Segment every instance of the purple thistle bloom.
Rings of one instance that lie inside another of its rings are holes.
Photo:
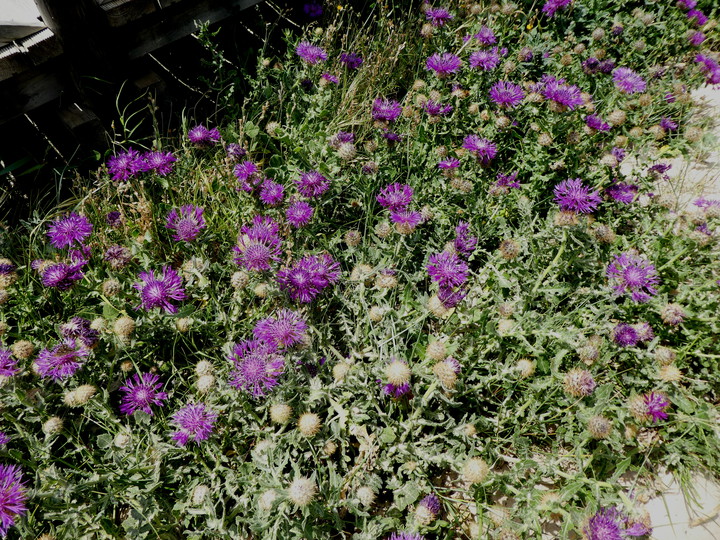
[[[192,205],[185,205],[178,209],[174,209],[168,214],[165,227],[176,232],[172,237],[174,241],[184,241],[189,242],[195,239],[200,232],[206,225],[203,215],[204,209],[200,207]]]
[[[382,137],[386,139],[389,143],[394,143],[399,142],[403,139],[403,135],[385,129],[382,133]]]
[[[615,85],[620,91],[627,94],[631,94],[645,91],[647,85],[642,77],[632,70],[624,67],[619,67],[614,70],[612,74]]]
[[[597,191],[591,191],[591,189],[583,184],[580,178],[566,180],[555,186],[554,190],[555,200],[561,210],[585,214],[593,212],[601,201],[601,198]]]
[[[140,272],[138,276],[141,281],[133,284],[134,288],[139,291],[141,298],[141,305],[135,309],[141,308],[148,310],[158,307],[162,308],[166,313],[177,313],[177,307],[172,304],[169,300],[184,300],[186,297],[182,284],[181,278],[177,272],[169,266],[163,266],[162,276],[156,277],[154,270]]]
[[[609,74],[615,69],[616,65],[614,61],[609,59],[601,62],[599,68],[600,73]]]
[[[515,171],[510,174],[506,175],[502,173],[498,173],[496,182],[494,186],[493,193],[507,193],[511,189],[518,189],[522,186],[517,180],[518,173],[519,172]]]
[[[615,182],[606,189],[606,193],[613,199],[624,204],[631,204],[634,200],[639,190],[638,185],[619,182]]]
[[[700,198],[695,200],[693,204],[699,208],[705,209],[714,206],[720,206],[720,200],[709,200],[704,198]]]
[[[335,149],[339,149],[344,143],[353,143],[355,139],[355,135],[351,132],[339,131],[337,133],[330,137],[328,141],[330,146]]]
[[[328,82],[335,84],[339,84],[339,78],[334,75],[328,72],[326,72],[321,75],[321,78]]]
[[[589,58],[582,62],[581,65],[585,73],[589,74],[593,74],[599,71],[600,62],[597,58],[593,57],[589,57]]]
[[[115,181],[125,182],[138,174],[144,170],[144,162],[138,151],[134,150],[130,147],[126,152],[117,155],[110,158],[107,163],[108,171],[111,175],[111,179]]]
[[[52,245],[57,248],[64,248],[69,247],[76,243],[81,245],[83,241],[92,233],[93,226],[87,218],[73,212],[68,215],[54,221],[50,226],[47,233]]]
[[[628,324],[622,323],[615,326],[612,332],[612,336],[615,343],[622,347],[634,347],[640,340],[638,334],[635,328]]]
[[[454,17],[446,8],[441,7],[437,8],[430,8],[425,11],[425,15],[427,20],[435,27],[440,27],[444,26],[447,22],[453,19]]]
[[[678,128],[678,124],[668,117],[663,117],[660,122],[659,125],[664,129],[668,131],[673,131],[677,129]]]
[[[60,333],[63,338],[70,338],[79,339],[84,346],[88,348],[91,348],[97,344],[100,336],[99,331],[92,329],[90,321],[81,317],[76,316],[66,323],[59,326]]]
[[[548,17],[552,18],[559,9],[564,8],[568,6],[572,3],[572,0],[547,0],[545,4],[543,5],[542,12],[548,16]]]
[[[396,228],[403,234],[411,234],[417,226],[423,221],[422,215],[420,212],[412,211],[406,208],[396,210],[392,210],[390,213],[390,218],[392,222],[396,224]]]
[[[311,18],[316,18],[321,16],[323,12],[322,6],[320,4],[313,2],[303,4],[303,10],[306,15]]]
[[[39,375],[44,378],[49,377],[56,381],[67,379],[75,374],[81,366],[86,357],[90,355],[89,350],[76,340],[71,338],[66,338],[52,349],[43,349],[39,354],[35,362],[36,368]]]
[[[617,147],[613,147],[611,151],[611,155],[612,155],[616,158],[618,162],[622,162],[625,159],[626,155],[626,150],[622,148]]]
[[[653,340],[655,336],[654,332],[652,328],[649,323],[645,322],[641,322],[634,325],[633,326],[637,334],[639,342],[648,342]]]
[[[479,43],[485,46],[493,45],[498,41],[492,29],[487,26],[483,25],[478,33],[473,36]]]
[[[438,169],[445,171],[452,171],[456,169],[460,166],[460,161],[456,158],[448,158],[439,162],[438,163]]]
[[[697,4],[697,0],[678,0],[677,3],[678,7],[688,10],[695,8]]]
[[[236,161],[246,156],[248,152],[237,143],[230,143],[225,146],[226,154],[231,160]]]
[[[61,291],[69,290],[75,283],[85,277],[82,271],[85,261],[77,264],[56,263],[50,265],[42,271],[42,282],[45,287],[54,287]]]
[[[695,32],[689,36],[688,41],[691,45],[695,46],[699,46],[704,42],[706,38],[705,34],[699,31]]]
[[[691,9],[687,14],[687,18],[697,26],[700,27],[704,26],[707,22],[708,18],[702,11],[695,9]]]
[[[16,271],[17,267],[13,263],[7,262],[2,262],[4,263],[0,263],[0,275],[8,275],[12,274]]]
[[[479,68],[486,71],[492,70],[498,66],[500,62],[500,57],[497,51],[497,47],[491,50],[485,51],[477,51],[470,54],[469,61],[469,65],[473,68]]]
[[[116,228],[122,224],[123,220],[121,212],[117,211],[112,211],[106,214],[106,222],[111,228]]]
[[[133,378],[126,381],[124,386],[118,389],[125,394],[121,397],[120,411],[127,415],[131,415],[137,411],[142,411],[149,415],[154,415],[150,405],[160,406],[164,405],[163,401],[167,399],[168,393],[161,391],[162,385],[158,375],[149,373],[136,373]]]
[[[455,229],[456,236],[454,242],[454,246],[457,253],[462,256],[468,257],[473,253],[477,246],[478,238],[470,235],[470,224],[461,220]]]
[[[310,64],[316,64],[325,61],[327,58],[327,53],[320,47],[316,46],[305,40],[303,40],[296,46],[296,53],[301,59]]]
[[[22,471],[20,467],[16,465],[0,465],[0,536],[6,537],[8,532],[9,528],[15,525],[15,520],[25,514],[27,510],[26,503],[27,499],[26,490],[26,486],[23,481]]]
[[[202,125],[197,125],[188,131],[188,139],[199,148],[211,146],[220,140],[220,134],[218,128],[209,129]]]
[[[495,158],[497,154],[497,147],[495,143],[486,138],[482,138],[476,135],[472,134],[466,136],[463,141],[462,147],[467,150],[475,156],[482,166],[489,164],[491,160]]]
[[[114,269],[120,269],[126,266],[131,261],[132,257],[131,251],[126,247],[119,245],[113,245],[106,250],[103,257],[110,265]]]
[[[311,205],[304,201],[300,201],[298,200],[289,205],[286,211],[286,218],[289,224],[295,228],[299,228],[309,223],[312,218],[314,211]]]
[[[441,504],[439,499],[435,494],[430,494],[423,498],[419,503],[420,506],[424,506],[433,516],[437,516],[439,513],[441,508]]]
[[[587,126],[597,131],[605,132],[610,131],[611,127],[608,123],[604,122],[597,114],[591,114],[585,117],[585,122]]]
[[[562,107],[572,110],[584,103],[582,98],[580,89],[577,86],[566,84],[564,79],[560,79],[550,76],[543,76],[543,83],[544,87],[542,93],[545,98],[556,103]]]
[[[467,281],[469,270],[467,264],[455,253],[444,251],[439,253],[431,255],[426,268],[432,280],[444,288],[452,288],[460,286]]]
[[[316,170],[312,170],[310,171],[301,173],[300,178],[295,180],[299,192],[305,197],[310,198],[317,197],[325,193],[329,188],[331,182]]]
[[[407,382],[400,385],[396,385],[391,383],[388,383],[383,386],[383,393],[392,397],[398,399],[411,393],[411,388],[410,383]],[[403,537],[397,537],[402,539]]]
[[[11,377],[20,371],[17,365],[17,361],[13,358],[10,350],[4,348],[0,348],[0,376],[5,377]]]
[[[444,78],[455,73],[460,69],[462,62],[458,56],[450,53],[435,53],[426,59],[426,69],[433,71],[441,78]]]
[[[238,254],[233,261],[251,271],[258,271],[269,270],[271,261],[279,261],[281,240],[278,235],[280,226],[271,218],[266,216],[254,216],[252,226],[243,225],[238,238],[238,245],[232,249]]]
[[[645,303],[658,292],[655,287],[660,281],[654,266],[649,261],[629,252],[625,252],[614,257],[616,258],[608,265],[606,272],[609,279],[615,282],[614,289],[617,296],[626,293],[630,293],[633,300],[639,303]]]
[[[642,536],[651,534],[652,531],[640,523],[636,523],[629,527],[629,517],[615,508],[600,508],[589,520],[583,531],[588,540],[622,540],[627,537],[632,536]]]
[[[372,116],[374,120],[392,122],[396,120],[400,115],[402,111],[402,106],[396,101],[377,98],[373,103],[372,112]]]
[[[262,202],[270,206],[276,206],[284,200],[284,186],[281,184],[276,182],[269,178],[266,178],[261,187],[259,197]]]
[[[300,313],[287,309],[280,309],[274,316],[263,319],[257,322],[252,332],[256,338],[267,343],[276,349],[282,351],[291,346],[302,342],[306,335],[308,326]]]
[[[501,108],[511,109],[517,107],[525,97],[525,94],[521,86],[505,81],[499,81],[491,87],[489,94],[491,100]]]
[[[411,202],[413,195],[413,190],[409,185],[405,184],[393,183],[382,189],[380,193],[376,198],[380,205],[391,211],[395,211],[404,210]]]
[[[720,64],[715,60],[707,55],[697,54],[694,60],[701,65],[701,70],[706,74],[706,83],[710,85],[715,84],[720,84]]]
[[[344,65],[349,69],[358,69],[363,63],[363,58],[359,55],[353,52],[348,53],[342,53],[340,56],[340,62]]]
[[[437,297],[448,310],[456,306],[467,296],[468,290],[466,287],[457,289],[444,287],[439,287]]]
[[[331,256],[327,254],[307,255],[294,263],[291,267],[280,270],[277,275],[277,281],[281,289],[287,291],[291,299],[303,303],[309,303],[324,289],[333,284],[339,279],[340,273],[339,263],[333,260]]]
[[[229,358],[234,364],[235,369],[231,371],[229,384],[238,389],[246,391],[254,398],[264,397],[270,390],[279,384],[278,380],[284,369],[284,359],[273,346],[258,340],[246,340],[234,346]]]
[[[233,170],[234,174],[240,183],[240,189],[246,192],[251,193],[262,181],[262,176],[259,168],[253,161],[246,160],[236,165]]]
[[[0,446],[5,446],[10,440],[9,436],[5,433],[2,431],[0,431]]]
[[[190,441],[196,442],[208,439],[213,430],[213,423],[217,420],[218,414],[211,410],[203,403],[189,404],[177,411],[172,417],[172,422],[180,429],[173,433],[171,437],[180,446],[184,446]]]
[[[657,423],[658,421],[667,419],[668,415],[664,410],[670,406],[670,404],[664,396],[655,392],[651,392],[644,395],[643,399],[646,409],[645,414],[652,419],[653,423]]]
[[[143,159],[144,162],[143,167],[143,171],[155,171],[160,176],[165,176],[172,172],[173,168],[173,163],[177,161],[177,160],[171,152],[166,152],[158,151],[156,152],[149,152],[144,154]]]
[[[444,116],[452,112],[454,106],[447,104],[443,104],[432,100],[428,100],[423,104],[423,108],[428,115],[433,116]]]

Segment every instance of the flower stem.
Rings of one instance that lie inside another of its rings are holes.
[[[531,295],[534,295],[549,273],[552,268],[557,264],[564,252],[567,244],[566,239],[566,234],[567,233],[563,232],[563,237],[561,245],[552,261],[545,269],[536,282],[531,292]]]

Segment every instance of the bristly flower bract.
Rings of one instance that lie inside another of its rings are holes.
[[[177,307],[170,302],[174,300],[180,301],[186,298],[185,292],[182,286],[182,280],[179,274],[171,267],[167,265],[163,267],[162,275],[156,275],[154,270],[140,272],[138,276],[141,281],[134,283],[133,287],[140,292],[141,302],[140,307],[146,310],[150,310],[154,308],[159,307],[168,313],[177,313]]]
[[[126,381],[124,386],[118,388],[124,394],[121,399],[120,411],[127,415],[131,415],[137,411],[142,411],[149,415],[154,415],[151,406],[163,406],[168,394],[160,389],[164,386],[159,381],[159,376],[151,373],[136,373],[131,379]]]

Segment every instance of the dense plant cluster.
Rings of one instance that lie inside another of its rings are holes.
[[[192,126],[177,148],[119,149],[89,187],[50,216],[27,221],[22,230],[2,232],[0,271],[0,385],[2,461],[0,465],[0,534],[47,538],[312,538],[395,539],[580,537],[599,539],[648,536],[653,528],[642,508],[661,464],[681,475],[696,467],[720,476],[718,427],[720,272],[717,243],[720,201],[698,199],[692,211],[678,212],[662,190],[669,177],[661,158],[687,151],[704,137],[689,91],[702,84],[720,82],[720,68],[710,47],[715,21],[693,0],[623,3],[594,0],[552,0],[513,4],[423,3],[409,14],[378,7],[363,25],[350,25],[344,12],[299,36],[289,36],[284,58],[262,58],[242,116],[219,127]]]

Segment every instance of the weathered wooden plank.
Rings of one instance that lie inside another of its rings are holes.
[[[22,39],[44,28],[43,24],[38,22],[37,24],[22,23],[16,23],[12,21],[6,21],[0,20],[0,46],[4,45],[10,42]]]
[[[157,6],[154,0],[110,0],[100,5],[105,12],[109,25],[114,28],[123,26],[140,19],[157,11]]]
[[[17,46],[13,46],[10,54],[4,55],[0,54],[0,82],[26,71],[51,60],[62,54],[62,48],[59,42],[49,29],[46,29],[30,37],[20,41]]]
[[[59,98],[62,94],[66,83],[57,68],[54,61],[50,61],[41,69],[36,69],[22,73],[4,82],[0,88],[0,101],[3,105],[0,109],[0,124]]]

